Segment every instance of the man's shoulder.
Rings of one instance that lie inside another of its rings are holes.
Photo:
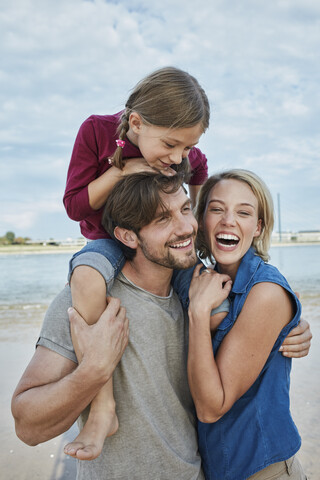
[[[62,291],[55,297],[49,306],[44,319],[37,344],[45,347],[58,353],[75,362],[77,362],[73,347],[70,330],[70,326],[68,314],[68,308],[72,306],[72,302],[71,291],[69,285],[66,285]]]
[[[72,304],[71,290],[69,284],[67,284],[56,296],[52,301],[48,308],[46,315],[51,313],[53,311],[57,312],[61,311],[65,314],[67,314],[65,307],[69,308]]]

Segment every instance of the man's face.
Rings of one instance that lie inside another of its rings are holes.
[[[139,246],[146,259],[161,266],[173,269],[185,269],[194,265],[197,259],[194,244],[197,231],[197,222],[192,212],[190,200],[181,186],[176,193],[170,194],[161,194],[161,198],[165,206],[165,210],[159,208],[153,221],[148,225],[142,228],[139,233]]]

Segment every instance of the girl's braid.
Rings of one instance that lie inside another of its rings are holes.
[[[117,130],[119,140],[125,140],[126,134],[129,129],[129,113],[130,111],[127,107],[122,114],[121,116],[120,123]],[[122,147],[117,147],[112,157],[112,164],[118,168],[122,169],[124,165],[124,161],[122,157],[122,153],[123,149]]]

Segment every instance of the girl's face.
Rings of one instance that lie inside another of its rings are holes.
[[[219,272],[229,274],[234,281],[234,279],[242,258],[251,246],[254,237],[260,236],[261,230],[261,220],[258,219],[258,201],[250,187],[244,182],[232,179],[223,179],[213,187],[209,195],[203,221],[201,225],[204,231],[207,244],[219,266]]]
[[[187,157],[192,147],[198,143],[199,139],[203,132],[201,124],[198,124],[192,127],[172,129],[144,124],[138,114],[133,113],[130,117],[130,128],[127,134],[128,138],[140,149],[142,155],[150,166],[165,173],[166,169],[170,169],[172,165],[180,164],[183,158]]]

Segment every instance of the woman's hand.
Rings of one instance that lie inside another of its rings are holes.
[[[199,264],[195,269],[190,286],[189,293],[189,299],[190,301],[189,310],[193,317],[206,318],[210,317],[211,310],[218,307],[228,296],[232,286],[231,278],[227,275],[218,273],[211,269],[206,269],[199,273],[203,265]]]

